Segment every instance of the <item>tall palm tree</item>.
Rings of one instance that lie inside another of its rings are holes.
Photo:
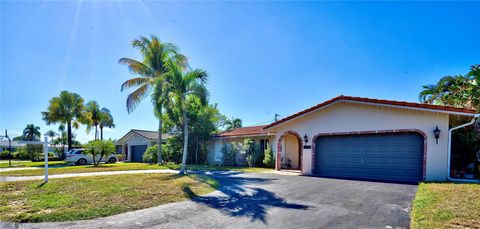
[[[95,135],[94,139],[98,141],[98,125],[100,124],[102,117],[102,113],[99,104],[95,101],[90,101],[86,104],[85,109],[85,116],[87,120],[87,128],[86,130],[88,134],[90,132],[92,128],[95,128]]]
[[[46,111],[42,112],[42,117],[47,125],[54,124],[58,123],[67,125],[67,138],[68,150],[72,149],[72,125],[74,128],[78,128],[80,124],[85,122],[83,115],[84,108],[83,99],[81,96],[76,93],[71,93],[67,91],[62,91],[59,96],[51,98],[49,106]]]
[[[50,129],[51,130],[48,130],[45,134],[45,136],[50,137],[50,141],[53,141],[53,139],[57,134],[55,131]]]
[[[208,92],[205,86],[208,75],[206,71],[200,70],[195,70],[188,72],[184,72],[184,70],[172,61],[169,61],[167,65],[169,70],[166,74],[167,83],[165,90],[169,98],[169,103],[172,107],[171,110],[176,108],[182,111],[184,143],[180,174],[184,174],[185,172],[186,161],[188,152],[188,136],[189,138],[188,121],[186,103],[190,100],[199,100],[203,106],[207,103]]]
[[[242,120],[238,118],[233,118],[232,116],[232,119],[227,120],[225,124],[226,126],[226,130],[231,130],[237,128],[242,127]]]
[[[113,117],[111,114],[110,110],[104,107],[100,110],[101,114],[101,120],[99,125],[100,129],[100,139],[103,140],[103,129],[104,127],[109,128],[114,128],[115,126],[114,122]]]
[[[153,91],[151,95],[151,99],[154,106],[154,112],[159,121],[158,132],[158,163],[162,164],[162,151],[161,147],[162,139],[162,107],[165,99],[163,95],[163,90],[165,78],[164,75],[168,70],[165,64],[169,61],[173,61],[183,68],[186,68],[187,64],[187,58],[183,55],[179,54],[177,46],[172,43],[165,42],[161,42],[156,36],[152,35],[149,39],[143,36],[132,41],[132,46],[140,50],[143,60],[139,61],[128,58],[121,58],[118,63],[127,65],[131,72],[138,76],[130,79],[124,82],[121,87],[121,92],[130,88],[137,88],[127,96],[126,106],[128,113],[131,113],[141,101]]]
[[[40,127],[36,126],[33,124],[28,124],[24,130],[23,131],[23,135],[25,139],[26,140],[30,141],[34,141],[39,140],[39,139],[41,135],[40,131]]]

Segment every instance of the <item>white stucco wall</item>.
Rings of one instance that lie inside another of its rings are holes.
[[[449,120],[449,115],[445,113],[433,112],[363,104],[348,102],[339,102],[313,112],[307,115],[301,116],[274,127],[268,131],[276,132],[276,147],[278,138],[288,131],[296,131],[302,138],[306,134],[309,139],[308,145],[312,145],[312,138],[316,135],[322,133],[349,132],[356,131],[368,131],[406,129],[418,129],[424,132],[427,136],[426,180],[433,181],[442,181],[446,180],[447,170],[447,140]],[[303,149],[302,173],[307,174],[311,174],[312,149]],[[436,145],[433,131],[437,125],[441,132],[440,137]]]
[[[151,141],[137,134],[134,133],[126,139],[124,145],[121,146],[124,147],[126,143],[127,146],[128,144],[128,156],[127,161],[131,161],[131,158],[132,146],[143,145],[147,145],[147,147],[151,146]],[[122,152],[125,153],[123,149],[122,147]]]

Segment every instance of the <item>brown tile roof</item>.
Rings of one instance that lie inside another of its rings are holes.
[[[253,126],[236,128],[232,130],[221,132],[214,136],[217,137],[228,137],[247,136],[253,136],[264,135],[268,135],[268,132],[265,131],[264,128],[266,125],[263,125],[259,126]]]
[[[132,129],[131,132],[134,132],[150,140],[154,140],[158,139],[158,133],[157,131],[141,130],[136,129]],[[172,136],[169,134],[162,133],[162,139],[170,138]]]
[[[401,106],[411,108],[417,108],[441,111],[454,112],[470,114],[475,114],[477,110],[470,109],[453,107],[447,106],[419,103],[407,102],[388,100],[374,99],[359,97],[345,96],[341,95],[341,96],[336,97],[297,113],[294,114],[272,123],[263,127],[266,129],[275,126],[292,119],[320,108],[341,100],[348,101],[363,102],[377,104],[386,105]]]

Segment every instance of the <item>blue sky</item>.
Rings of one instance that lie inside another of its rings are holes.
[[[189,2],[118,1],[88,2],[70,1],[24,2],[2,1],[0,5],[0,130],[8,129],[14,137],[30,122],[40,126],[43,133],[58,126],[48,126],[41,120],[41,112],[46,109],[49,100],[63,90],[79,93],[86,101],[95,100],[112,111],[117,127],[105,132],[105,137],[119,138],[131,128],[154,130],[157,124],[148,98],[130,115],[125,108],[126,92],[120,92],[121,83],[132,76],[126,67],[117,63],[120,57],[140,58],[139,53],[130,46],[130,41],[142,35],[157,34],[162,40],[176,43],[182,52],[189,57],[191,67],[207,69],[211,77],[208,84],[212,102],[217,103],[222,114],[241,118],[245,125],[262,124],[272,121],[275,113],[286,116],[341,94],[376,98],[415,101],[422,85],[433,83],[441,76],[466,73],[470,65],[480,63],[480,21],[478,17],[480,2],[457,3],[341,2]],[[81,142],[93,139],[93,133],[87,135],[83,127],[76,131]]]

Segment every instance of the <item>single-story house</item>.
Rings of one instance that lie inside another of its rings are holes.
[[[132,162],[143,162],[143,155],[147,148],[156,144],[158,140],[158,132],[156,131],[140,130],[136,129],[132,129],[126,134],[116,142],[117,149],[117,153],[121,153],[125,161]],[[162,134],[162,140],[165,139],[172,137],[170,134]]]
[[[255,126],[256,131],[243,135],[249,127],[222,133],[215,137],[209,147],[213,158],[212,163],[219,163],[222,157],[218,148],[223,144],[233,142],[240,142],[247,136],[252,138],[268,136],[269,143],[274,145],[276,170],[289,169],[299,169],[302,174],[353,179],[364,179],[403,182],[434,181],[444,181],[449,178],[450,146],[449,130],[460,125],[471,122],[476,116],[475,110],[428,104],[417,103],[344,96],[339,96],[289,116],[265,126],[261,130]]]
[[[222,132],[215,135],[212,140],[208,145],[208,149],[207,162],[210,164],[224,164],[222,150],[222,148],[226,143],[235,145],[236,149],[241,149],[244,143],[244,140],[248,138],[255,143],[259,145],[262,152],[269,146],[273,149],[275,137],[275,134],[267,132],[264,129],[265,125],[261,126],[252,126],[248,127],[236,128],[232,130]],[[235,155],[235,164],[241,165],[245,164],[245,158],[241,155]],[[240,154],[240,152],[236,153]]]

